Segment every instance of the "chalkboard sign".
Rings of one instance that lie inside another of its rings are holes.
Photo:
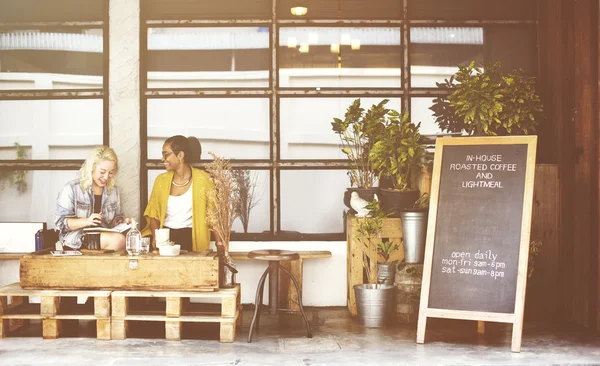
[[[518,136],[514,137],[485,137],[441,138],[437,140],[433,175],[425,261],[417,342],[423,343],[426,318],[431,317],[497,321],[515,324],[512,331],[518,330],[518,343],[513,335],[513,351],[520,350],[520,339],[526,280],[535,162],[536,136]]]

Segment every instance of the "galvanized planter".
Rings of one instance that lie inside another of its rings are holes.
[[[378,280],[377,278],[379,284],[393,285],[394,284],[396,268],[397,266],[397,260],[392,262],[382,263],[377,263],[378,271]]]
[[[365,327],[381,327],[391,323],[393,306],[394,286],[382,284],[359,284],[354,286],[356,299],[358,322]]]
[[[424,263],[424,257],[427,229],[428,211],[405,211],[400,214],[400,216],[402,223],[402,228],[405,253],[405,263]]]

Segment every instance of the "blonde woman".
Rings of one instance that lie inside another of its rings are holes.
[[[85,246],[85,236],[82,229],[89,227],[98,227],[111,228],[123,222],[130,222],[129,218],[125,219],[121,213],[119,189],[115,186],[114,178],[118,170],[118,159],[113,149],[106,146],[98,146],[92,152],[80,169],[78,178],[67,183],[58,195],[56,207],[56,218],[55,225],[59,233],[59,239],[67,249],[77,250]],[[102,232],[100,240],[101,248],[122,251],[125,247],[125,237],[122,233],[110,232]]]

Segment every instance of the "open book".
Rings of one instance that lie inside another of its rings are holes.
[[[96,227],[88,227],[83,229],[84,232],[117,232],[121,233],[129,229],[130,228],[130,224],[122,223],[112,228]]]

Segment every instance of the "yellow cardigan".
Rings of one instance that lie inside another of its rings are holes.
[[[210,240],[210,230],[206,222],[206,215],[207,193],[214,186],[207,172],[192,167],[192,180],[193,184],[192,189],[192,245],[193,251],[202,251],[208,249]],[[160,222],[160,228],[163,228],[171,185],[174,173],[172,171],[160,174],[155,180],[149,201],[144,213],[147,222],[145,227],[142,231],[142,236],[148,236],[152,235],[149,218],[154,218]]]

